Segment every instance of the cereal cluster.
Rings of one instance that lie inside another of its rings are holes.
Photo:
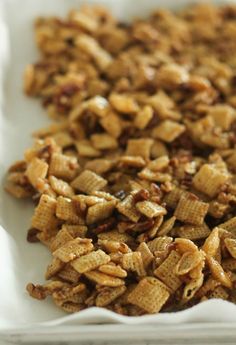
[[[39,61],[28,66],[25,71],[24,86],[27,95],[39,98],[54,122],[48,127],[34,132],[35,144],[25,152],[23,160],[15,163],[9,170],[6,187],[7,191],[18,198],[30,197],[36,204],[28,236],[28,242],[40,242],[48,247],[53,257],[46,271],[47,284],[28,284],[27,289],[32,298],[43,299],[50,295],[56,305],[68,312],[76,312],[91,306],[105,307],[118,313],[132,316],[183,309],[207,299],[220,298],[235,302],[236,266],[236,36],[236,6],[215,7],[210,5],[196,5],[176,13],[165,10],[157,10],[146,19],[137,19],[128,24],[119,22],[105,8],[85,6],[78,10],[72,10],[65,19],[55,18],[38,18],[35,24],[37,45],[41,54]]]

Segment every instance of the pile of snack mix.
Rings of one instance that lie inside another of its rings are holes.
[[[52,252],[52,260],[47,268],[45,278],[50,281],[43,285],[28,284],[27,289],[32,298],[43,299],[50,295],[56,305],[68,312],[76,312],[91,306],[105,307],[118,313],[133,316],[151,313],[181,310],[209,298],[219,298],[236,301],[236,165],[236,6],[215,7],[210,5],[198,5],[175,13],[165,10],[158,10],[145,19],[135,19],[130,24],[118,22],[105,8],[87,6],[71,11],[66,18],[38,18],[35,23],[36,42],[40,52],[39,61],[26,67],[24,83],[25,92],[30,96],[39,98],[54,122],[50,126],[34,132],[35,144],[25,152],[23,160],[10,166],[6,190],[18,198],[30,197],[36,204],[28,236],[29,243],[40,241]]]

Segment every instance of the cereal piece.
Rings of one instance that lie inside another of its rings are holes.
[[[122,156],[121,158],[120,156],[119,163],[123,166],[128,166],[137,168],[141,168],[145,166],[146,164],[145,160],[140,156]]]
[[[33,132],[33,136],[37,138],[45,138],[51,135],[55,135],[53,134],[64,132],[62,133],[67,133],[66,130],[68,126],[67,121],[60,121],[62,122],[50,124],[49,126],[41,128],[40,129]],[[55,139],[54,140],[55,142]]]
[[[49,265],[48,265],[45,275],[45,277],[47,280],[52,278],[54,276],[62,269],[63,269],[64,265],[65,265],[62,261],[57,258],[53,258],[52,261],[53,262]]]
[[[168,166],[170,161],[168,156],[166,155],[165,155],[149,162],[147,166],[150,170],[155,171],[162,171],[168,168]]]
[[[224,241],[225,245],[231,256],[235,259],[236,259],[236,241],[235,239],[227,238]]]
[[[203,224],[205,216],[206,216],[209,206],[209,204],[203,202],[198,200],[198,198],[194,196],[196,195],[191,194],[187,196],[182,196],[179,201],[176,209],[174,215],[177,219],[183,222],[185,222],[196,225],[200,225]]]
[[[184,302],[188,301],[193,298],[200,288],[202,287],[203,283],[203,278],[204,278],[203,274],[200,274],[198,277],[191,279],[189,283],[188,282],[184,288],[183,294],[183,298],[182,296]]]
[[[88,170],[84,170],[71,184],[72,187],[83,192],[87,194],[90,194],[95,191],[103,189],[107,184],[107,181],[100,176],[93,172]]]
[[[76,147],[78,152],[81,157],[86,157],[93,158],[98,157],[101,155],[101,151],[100,151],[93,147],[90,141],[85,139],[84,139],[77,141],[75,144]]]
[[[221,127],[224,130],[229,130],[230,127],[235,118],[235,112],[233,108],[231,106],[222,104],[217,104],[217,105],[210,107],[209,110],[208,115],[212,117],[216,125],[217,126]]]
[[[202,247],[202,250],[207,254],[211,256],[215,256],[220,245],[220,239],[219,232],[219,228],[215,228],[209,235],[206,239]]]
[[[111,216],[114,210],[116,205],[116,201],[114,200],[110,200],[112,201],[105,201],[101,202],[89,207],[87,212],[86,219],[86,223],[88,224],[92,224],[107,218]]]
[[[105,199],[107,201],[117,201],[118,199],[116,197],[109,193],[104,191],[96,191],[92,193],[94,194],[93,195],[99,198]]]
[[[73,10],[69,13],[70,19],[72,22],[72,23],[77,25],[83,29],[89,32],[95,32],[98,28],[98,23],[96,19],[86,13],[85,13],[81,11]]]
[[[169,120],[164,120],[166,121],[161,122],[161,124],[154,128],[152,132],[152,137],[155,138],[163,140],[165,142],[170,143],[180,136],[185,130],[185,126],[173,121]]]
[[[133,243],[133,238],[129,235],[126,233],[121,233],[116,230],[112,230],[112,231],[103,232],[97,235],[100,240],[106,240],[110,241],[123,242],[128,244]]]
[[[169,207],[173,209],[175,209],[181,197],[181,196],[185,195],[186,196],[190,193],[185,190],[183,190],[179,188],[175,188],[165,195],[164,200],[164,201],[167,205]]]
[[[121,262],[123,255],[121,252],[113,252],[109,254],[110,257],[112,262],[115,264],[120,265],[121,263]]]
[[[80,301],[80,296],[77,295],[79,295],[85,291],[86,291],[86,286],[84,283],[80,283],[74,286],[69,286],[66,284],[65,283],[63,288],[59,290],[53,291],[52,297],[58,300],[65,300],[69,301],[78,302],[79,299]]]
[[[159,90],[157,93],[147,99],[148,104],[150,104],[162,119],[165,119],[167,117],[169,117],[169,111],[174,108],[174,102],[163,90]]]
[[[132,221],[135,222],[139,221],[140,215],[136,208],[135,207],[133,197],[132,195],[128,195],[124,200],[118,203],[116,207],[120,213],[124,215]]]
[[[114,93],[110,95],[109,100],[112,106],[116,111],[127,114],[133,114],[137,113],[139,109],[138,105],[134,99],[127,95],[123,94],[118,94]]]
[[[163,221],[163,216],[158,216],[160,217],[155,218],[154,223],[151,229],[146,233],[144,233],[144,238],[147,233],[149,239],[151,239],[155,237],[156,237],[158,231]],[[142,235],[141,233],[140,238]],[[139,237],[138,239],[140,239]],[[142,243],[142,240],[141,241]]]
[[[143,242],[137,247],[136,251],[141,253],[142,258],[144,266],[144,268],[148,267],[152,261],[153,261],[154,257],[148,246],[145,242]]]
[[[207,254],[206,258],[209,268],[213,277],[214,278],[218,281],[224,286],[228,288],[232,288],[232,283],[228,275],[224,271],[221,265],[212,257],[208,255]]]
[[[160,216],[165,215],[167,211],[166,210],[165,208],[161,206],[156,203],[149,201],[139,201],[141,202],[137,202],[136,205],[135,205],[139,212],[145,215],[146,217],[151,218]]]
[[[32,159],[32,160],[27,167],[26,172],[27,173],[25,173],[28,178],[30,183],[32,184],[35,189],[38,189],[38,186],[41,181],[45,178],[46,178],[48,170],[48,164],[42,160],[36,157]]]
[[[95,173],[99,175],[101,175],[107,172],[112,169],[113,165],[112,161],[106,159],[102,159],[102,158],[100,159],[94,159],[87,162],[84,167],[86,169],[84,170],[89,170],[94,172]]]
[[[125,278],[127,276],[127,272],[126,271],[122,269],[120,265],[108,264],[102,264],[98,269],[99,271],[112,276],[120,278]]]
[[[72,199],[74,203],[79,210],[85,211],[87,208],[88,207],[92,206],[96,204],[104,202],[104,198],[93,196],[95,195],[87,195],[80,194],[73,196],[73,198]],[[94,191],[93,194],[95,193]]]
[[[74,194],[74,192],[72,188],[67,182],[57,178],[53,176],[50,176],[49,179],[50,184],[53,190],[59,195],[67,197],[72,197]]]
[[[115,138],[118,138],[120,135],[122,131],[122,126],[120,118],[114,113],[111,112],[106,116],[100,119],[100,121],[99,121],[101,125],[105,130],[108,133]]]
[[[158,236],[164,236],[168,234],[172,229],[174,226],[176,219],[176,217],[174,216],[170,218],[163,223],[158,231]]]
[[[222,134],[214,133],[215,132],[211,133],[205,132],[207,133],[202,134],[200,137],[201,142],[214,148],[222,149],[226,149],[230,147],[230,144],[228,135],[223,133]]]
[[[126,151],[126,155],[131,156],[140,156],[144,158],[144,159],[148,159],[150,157],[151,147],[154,141],[151,139],[145,138],[141,138],[143,139],[129,139]]]
[[[118,286],[120,287],[110,288],[104,288],[98,295],[96,299],[96,306],[100,307],[104,307],[108,305],[114,301],[119,297],[124,294],[125,290],[126,292],[126,287],[124,286]]]
[[[181,286],[182,282],[176,274],[176,267],[178,263],[181,258],[180,254],[176,251],[174,250],[173,249],[169,255],[160,266],[155,269],[154,273],[157,278],[158,278],[168,286],[173,292],[175,291]]]
[[[69,265],[71,264],[66,264],[63,269],[62,269],[57,273],[57,277],[63,280],[64,281],[75,284],[79,282],[80,274]]]
[[[210,197],[214,197],[219,192],[222,185],[226,183],[229,179],[229,175],[222,172],[218,170],[213,166],[209,164],[204,164],[194,177],[193,180],[193,184],[196,189],[210,196]]]
[[[71,262],[72,267],[78,272],[80,273],[84,273],[95,269],[101,265],[107,264],[110,260],[110,257],[106,253],[99,249],[100,250],[95,251],[83,256],[76,259]]]
[[[153,144],[151,150],[151,158],[156,159],[154,158],[159,158],[159,157],[168,155],[168,150],[166,146],[163,142],[156,139]]]
[[[214,291],[216,287],[220,285],[220,282],[216,280],[211,276],[210,276],[202,286],[197,293],[197,297],[201,297],[200,298],[207,295],[210,291]]]
[[[182,238],[175,238],[175,246],[178,252],[182,254],[189,251],[190,252],[198,252],[198,247],[191,240]]]
[[[95,271],[86,272],[85,275],[87,278],[93,281],[98,284],[103,286],[114,287],[123,286],[124,284],[124,280],[120,279],[121,278],[114,277],[98,271],[94,270]]]
[[[64,179],[70,181],[76,176],[79,166],[75,157],[71,157],[58,153],[53,153],[51,157],[51,159],[49,167],[49,175],[52,175],[58,178]]]
[[[144,129],[148,124],[152,118],[153,116],[153,110],[151,106],[147,105],[142,108],[137,114],[134,121],[134,126],[135,126],[139,129]]]
[[[161,86],[164,86],[170,88],[175,87],[182,84],[187,82],[189,80],[189,76],[187,70],[183,67],[174,63],[167,63],[163,65],[162,65],[157,76],[158,82]]]
[[[34,214],[32,218],[31,225],[32,227],[45,232],[54,230],[57,226],[58,224],[58,220],[56,217],[56,213],[57,201],[53,198],[47,195],[43,194],[40,199],[39,203],[34,212]]]
[[[197,226],[191,225],[187,225],[181,226],[177,228],[177,233],[178,237],[186,238],[187,239],[194,241],[194,240],[203,239],[209,236],[210,234],[210,230],[206,223],[201,224],[203,225]]]
[[[142,279],[128,296],[128,302],[137,306],[143,309],[149,313],[155,313],[159,312],[168,299],[170,295],[168,289],[162,282],[157,279],[153,277],[146,277]]]
[[[172,178],[170,174],[159,172],[154,172],[148,168],[144,168],[138,175],[141,179],[144,179],[150,181],[156,182],[160,182],[162,183],[171,181]]]
[[[56,211],[56,216],[60,219],[74,223],[80,224],[84,224],[84,220],[83,219],[77,212],[76,206],[75,205],[71,199],[60,196],[59,196],[57,200]]]
[[[68,313],[75,313],[80,311],[85,308],[84,307],[84,306],[78,303],[73,303],[72,301],[68,301],[68,302],[63,300],[57,299],[53,297],[53,299],[56,305],[58,306],[64,311]]]
[[[228,292],[221,286],[217,286],[215,290],[211,292],[208,296],[209,299],[214,298],[220,299],[227,300],[229,296]]]
[[[63,224],[62,229],[62,230],[66,229],[64,230],[68,231],[73,238],[78,237],[85,238],[86,236],[87,230],[88,230],[87,226],[83,225],[75,225]]]
[[[66,263],[73,260],[82,255],[84,255],[92,251],[93,247],[92,240],[88,239],[85,239],[77,238],[67,242],[63,245],[53,252],[53,256],[60,259],[62,261]]]
[[[108,102],[106,98],[100,96],[96,96],[92,98],[87,102],[87,109],[101,118],[106,116],[110,110],[110,107]]]
[[[171,243],[172,243],[173,239],[173,238],[165,236],[161,237],[158,237],[151,241],[147,242],[147,245],[151,252],[154,253],[157,251],[161,251],[166,250]]]
[[[76,41],[76,45],[92,57],[98,66],[102,71],[106,69],[108,65],[112,62],[112,58],[110,54],[102,48],[94,38],[90,36],[84,34],[80,34],[77,38]]]
[[[125,270],[130,271],[137,273],[138,276],[145,276],[146,274],[143,262],[142,256],[140,252],[131,252],[133,253],[128,253],[123,255],[122,262],[122,266]]]
[[[118,147],[118,143],[116,139],[110,135],[105,133],[100,133],[102,134],[93,134],[91,137],[91,141],[95,149],[102,150],[110,150],[115,149]]]
[[[225,222],[220,224],[219,225],[220,228],[227,230],[233,233],[234,234],[236,234],[236,217],[234,217]]]
[[[53,240],[55,235],[57,231],[57,229],[53,229],[53,232],[51,229],[49,233],[48,229],[47,231],[40,231],[36,234],[36,238],[43,244],[50,249],[52,241]]]
[[[179,261],[176,266],[176,274],[179,275],[183,275],[188,273],[193,269],[200,263],[204,256],[200,253],[202,252],[193,251],[195,252],[186,252],[184,253]]]
[[[52,137],[57,145],[63,148],[73,145],[73,139],[70,134],[65,131],[61,131],[56,133],[55,133]]]
[[[57,249],[63,245],[67,242],[73,240],[73,238],[66,228],[62,228],[56,235],[52,242],[50,246],[51,247],[51,251],[53,252]]]
[[[235,271],[236,269],[236,260],[232,258],[227,259],[223,260],[221,264],[222,264],[223,269],[227,271],[229,270],[231,271]]]

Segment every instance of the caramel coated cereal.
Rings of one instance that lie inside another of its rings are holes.
[[[76,312],[92,306],[102,307],[129,316],[137,316],[165,311],[174,311],[192,306],[204,300],[219,298],[235,303],[236,259],[236,96],[236,65],[235,22],[236,5],[217,6],[201,3],[176,11],[158,9],[147,17],[123,23],[116,19],[105,7],[86,5],[71,10],[65,18],[41,17],[35,21],[36,42],[40,53],[38,60],[26,67],[24,78],[24,90],[27,95],[40,100],[51,119],[51,124],[34,132],[34,144],[24,152],[24,158],[10,166],[6,180],[6,190],[16,198],[31,198],[36,204],[27,238],[29,242],[42,242],[53,255],[45,274],[47,284],[27,284],[27,291],[33,297],[39,299],[52,298],[56,306],[69,313]]]

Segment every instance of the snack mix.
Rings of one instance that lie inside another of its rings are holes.
[[[27,238],[29,242],[40,242],[51,250],[52,259],[46,270],[45,278],[48,282],[42,285],[30,283],[26,287],[31,296],[41,300],[50,295],[56,305],[67,312],[76,312],[92,306],[104,307],[120,314],[134,316],[185,309],[199,302],[214,298],[236,301],[236,78],[236,6],[197,5],[175,13],[165,10],[157,10],[146,19],[136,19],[129,23],[119,22],[103,7],[85,6],[78,10],[72,10],[65,19],[54,17],[37,19],[35,23],[36,42],[40,52],[40,60],[25,69],[24,88],[27,95],[39,98],[54,122],[50,126],[34,132],[35,144],[24,153],[24,159],[10,166],[5,189],[17,198],[31,198],[36,204]]]

